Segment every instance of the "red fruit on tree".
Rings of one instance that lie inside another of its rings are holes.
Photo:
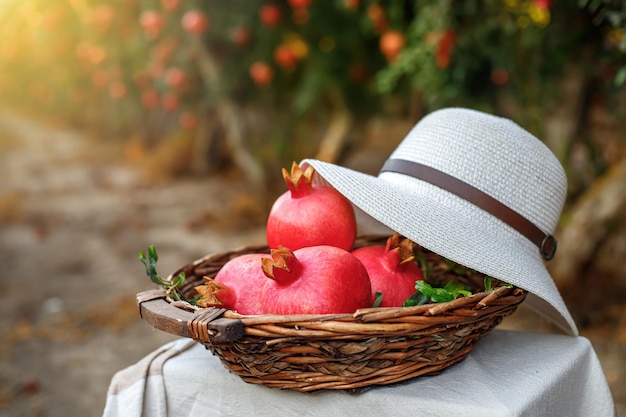
[[[289,5],[293,8],[296,9],[305,9],[309,7],[313,2],[313,0],[288,0]]]
[[[494,68],[490,74],[490,78],[493,84],[500,86],[504,85],[508,82],[509,78],[509,74],[508,71],[502,68]]]
[[[186,76],[185,71],[180,68],[176,67],[172,67],[167,70],[164,75],[165,81],[168,86],[175,88],[183,88],[186,80]]]
[[[404,46],[405,40],[404,34],[396,30],[388,30],[381,35],[379,43],[379,47],[384,56],[386,57],[387,61],[391,62],[395,61],[399,53]]]
[[[282,12],[278,5],[272,4],[264,4],[259,9],[259,19],[263,25],[269,28],[274,28],[279,24],[282,19]]]
[[[180,5],[180,0],[161,0],[161,5],[164,10],[170,11],[174,11],[178,9]]]
[[[164,21],[162,17],[158,12],[152,10],[148,10],[141,13],[139,20],[141,26],[147,35],[151,37],[157,37],[164,25]]]
[[[357,10],[360,5],[361,0],[344,0],[344,5],[347,9],[352,10]]]
[[[274,72],[272,68],[267,64],[260,61],[255,61],[251,66],[249,72],[251,78],[256,85],[260,87],[264,87],[270,84],[273,78]]]
[[[451,62],[451,57],[456,41],[456,34],[452,30],[448,29],[442,35],[437,46],[435,59],[437,67],[444,69],[448,68]]]
[[[381,33],[386,29],[388,25],[388,21],[384,9],[378,3],[373,3],[368,5],[366,9],[366,13],[374,28],[376,32]]]
[[[271,208],[266,227],[266,237],[270,248],[276,248],[280,245],[288,247],[294,250],[309,246],[329,245],[334,246],[347,250],[351,250],[356,238],[356,220],[354,210],[349,200],[335,189],[329,186],[311,183],[314,170],[310,165],[304,172],[294,161],[290,174],[286,169],[282,170],[284,180],[289,190],[278,197]]]
[[[271,251],[271,258],[263,258],[263,271],[268,278],[263,287],[262,297],[265,314],[315,314],[352,313],[358,309],[371,306],[371,288],[368,274],[361,262],[349,252],[333,246],[313,246],[292,251],[282,246]]]
[[[355,257],[360,260],[369,274],[373,300],[378,292],[382,294],[381,307],[401,307],[406,300],[415,293],[415,281],[424,279],[422,271],[414,261],[413,244],[409,239],[405,239],[400,243],[399,234],[395,234],[386,241],[386,246],[376,245],[361,247],[352,252]]]
[[[297,58],[288,44],[282,44],[277,46],[274,52],[274,59],[279,66],[286,70],[292,70],[296,67],[297,63]]]
[[[182,26],[184,30],[193,35],[199,36],[205,33],[209,26],[209,20],[207,16],[202,12],[198,10],[190,10],[185,13],[182,18]]]
[[[93,12],[93,22],[101,31],[106,31],[110,28],[113,21],[115,17],[115,10],[111,5],[103,4],[96,7]]]
[[[250,29],[244,26],[235,27],[231,33],[231,39],[234,44],[240,47],[246,46],[250,43],[251,39],[251,34]]]

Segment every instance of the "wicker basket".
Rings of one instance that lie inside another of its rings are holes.
[[[484,291],[484,275],[452,265],[443,258],[416,245],[415,249],[427,259],[430,266],[429,278],[442,284],[452,279],[463,282],[470,286],[475,294],[448,302],[410,307],[361,309],[352,314],[322,315],[275,315],[243,316],[227,309],[203,308],[191,311],[168,299],[162,289],[138,293],[137,298],[142,319],[162,331],[198,340],[221,360],[226,367],[245,381],[270,387],[306,391],[325,389],[358,391],[371,386],[392,384],[419,376],[432,375],[464,359],[478,341],[516,309],[526,296],[525,290],[502,285],[490,291]],[[247,247],[235,251],[210,255],[181,268],[172,275],[184,272],[186,276],[183,292],[193,295],[195,286],[202,284],[204,276],[213,276],[228,260],[244,254],[268,252],[267,247]],[[356,247],[371,244],[384,244],[386,238],[358,238]]]

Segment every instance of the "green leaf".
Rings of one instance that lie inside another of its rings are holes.
[[[179,287],[184,283],[185,279],[185,275],[184,273],[180,273],[174,278],[173,283],[172,281],[174,287]]]
[[[158,255],[155,247],[153,246],[155,245],[150,245],[148,249],[149,256],[150,260],[154,262],[155,265],[158,260]]]
[[[415,287],[417,291],[428,297],[433,302],[438,302],[436,303],[452,301],[462,295],[465,296],[469,296],[473,294],[468,290],[462,285],[454,281],[451,281],[442,288],[436,288],[423,281],[416,281]]]
[[[379,307],[382,302],[383,296],[384,295],[380,292],[376,292],[375,297],[374,303],[373,303],[372,307]]]
[[[430,298],[431,301],[436,302],[445,302],[450,301],[454,299],[453,295],[443,288],[434,288],[429,284],[423,281],[417,281],[415,286],[418,291]]]
[[[158,257],[157,251],[152,244],[148,249],[148,256],[143,252],[139,252],[138,259],[144,264],[146,271],[152,282],[164,288],[167,294],[175,300],[192,302],[194,300],[187,300],[178,290],[179,287],[183,285],[186,277],[184,273],[180,273],[175,277],[171,279],[165,279],[158,275],[156,268]]]
[[[140,252],[138,256],[140,260],[145,266],[146,274],[150,277],[151,281],[159,285],[164,285],[164,280],[156,273],[156,261],[159,259],[153,246],[150,246],[148,250],[148,256],[146,259],[146,255],[144,252]]]
[[[486,291],[492,291],[493,287],[492,286],[492,278],[489,276],[485,276],[484,281],[485,292]]]
[[[468,291],[465,286],[455,281],[450,281],[444,286],[444,290],[448,291],[449,293],[453,295],[454,299],[459,298],[457,297],[461,295],[465,296],[469,296],[472,295],[471,291]]]
[[[416,306],[426,304],[430,302],[430,298],[422,293],[420,292],[415,292],[414,294],[410,296],[407,300],[404,301],[403,306],[404,307]]]

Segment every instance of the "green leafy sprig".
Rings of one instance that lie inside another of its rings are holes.
[[[467,289],[464,285],[454,281],[450,281],[442,288],[437,288],[426,282],[430,276],[431,268],[427,258],[418,252],[415,252],[415,257],[423,273],[424,280],[418,280],[415,284],[416,292],[403,303],[404,307],[421,305],[433,302],[438,303],[451,301],[462,295],[467,297],[473,293]],[[467,270],[451,261],[444,259],[447,267],[457,275],[462,276],[467,275]],[[486,280],[484,285],[491,285],[491,281]]]
[[[144,264],[146,271],[152,282],[164,288],[167,295],[171,297],[174,300],[188,302],[193,304],[195,300],[189,300],[179,291],[184,282],[186,277],[184,273],[180,273],[176,276],[169,279],[163,278],[157,273],[156,266],[158,259],[158,255],[155,246],[149,246],[147,256],[142,250],[139,254],[138,259]]]
[[[418,280],[415,285],[417,292],[410,297],[404,302],[403,306],[411,306],[420,305],[432,302],[441,303],[451,301],[461,296],[468,296],[472,295],[472,292],[468,290],[460,283],[453,281],[448,282],[443,288],[434,287],[424,281]]]
[[[461,284],[455,281],[450,281],[442,288],[436,288],[423,281],[416,281],[416,290],[430,298],[431,301],[439,303],[451,301],[461,296],[471,296],[472,292],[468,290]]]

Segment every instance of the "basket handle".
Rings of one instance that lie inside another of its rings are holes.
[[[161,289],[142,292],[137,294],[137,301],[140,317],[149,324],[158,329],[174,335],[191,338],[203,343],[228,343],[244,337],[244,326],[242,320],[220,317],[227,309],[205,308],[191,312],[173,306],[167,301],[165,291]]]

